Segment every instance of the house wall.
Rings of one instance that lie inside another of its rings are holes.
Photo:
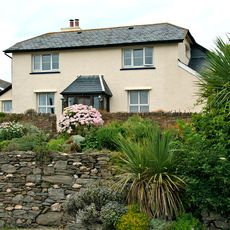
[[[12,96],[13,100],[13,112],[21,113],[31,108],[36,109],[36,92],[55,92],[55,106],[56,114],[59,116],[62,110],[60,93],[70,84],[76,79],[77,75],[93,75],[102,74],[113,94],[110,100],[110,112],[128,112],[128,98],[127,89],[150,89],[149,99],[151,112],[160,110],[167,111],[185,111],[192,112],[200,110],[191,106],[196,102],[193,94],[194,90],[193,83],[196,78],[178,66],[177,61],[182,54],[182,48],[178,48],[178,43],[170,44],[154,45],[154,63],[155,69],[131,70],[121,70],[122,66],[122,48],[87,49],[67,51],[61,51],[59,54],[59,61],[60,73],[56,74],[31,74],[31,53],[17,54],[13,54],[13,79],[12,77],[13,92]]]
[[[13,100],[12,99],[12,89],[9,90],[5,93],[1,95],[0,96],[0,112],[3,112],[3,101]]]

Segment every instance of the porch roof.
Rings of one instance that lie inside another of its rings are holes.
[[[104,94],[110,96],[112,96],[112,94],[107,84],[102,75],[90,75],[84,76],[80,75],[66,88],[60,93],[63,95],[73,95],[92,94]]]

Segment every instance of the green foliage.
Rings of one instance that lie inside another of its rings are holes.
[[[44,148],[45,148],[48,138],[48,136],[44,133],[41,130],[39,133],[29,134],[25,135],[20,138],[15,138],[13,139],[2,148],[3,151],[12,151],[16,150],[21,151],[27,151],[31,150],[32,151],[41,146]]]
[[[116,146],[114,142],[114,138],[118,136],[120,132],[121,134],[123,131],[121,123],[115,121],[110,123],[106,126],[102,127],[97,130],[96,135],[98,144],[97,148],[100,149],[101,149],[105,148],[114,151],[112,150],[116,150]]]
[[[148,230],[149,228],[149,220],[148,216],[145,213],[141,212],[136,211],[138,210],[133,209],[129,209],[127,214],[122,215],[116,226],[116,230]]]
[[[177,215],[183,211],[183,206],[180,197],[184,189],[185,184],[181,178],[171,173],[173,153],[169,147],[173,137],[172,133],[168,131],[162,132],[158,126],[154,126],[145,130],[140,139],[134,140],[133,138],[129,139],[126,137],[121,136],[115,140],[116,143],[121,154],[118,166],[119,170],[118,181],[116,184],[117,188],[123,189],[129,185],[128,202],[131,203],[139,203],[141,210],[148,214],[149,216],[153,216],[171,219],[174,215]]]
[[[146,130],[151,129],[155,126],[154,122],[150,120],[142,118],[139,116],[131,116],[128,120],[122,123],[122,122],[117,121],[113,121],[106,125],[95,129],[91,129],[90,134],[89,132],[86,136],[85,135],[86,139],[81,145],[82,149],[85,150],[90,148],[93,149],[98,149],[100,150],[104,148],[112,151],[116,151],[117,150],[117,146],[115,142],[114,143],[114,138],[116,138],[121,134],[126,137],[133,140],[134,141],[142,138],[143,137]]]
[[[191,215],[192,214],[184,214],[179,217],[178,217],[176,221],[173,225],[172,230],[189,230],[193,229],[196,230],[200,230],[204,229],[199,220]]]
[[[230,130],[230,121],[229,117],[230,115],[229,111],[226,106],[226,108],[221,108],[217,110],[213,109],[208,109],[204,111],[205,112],[193,116],[192,120],[193,126],[198,134],[202,136],[210,145],[214,145],[219,144],[223,146],[227,149],[230,149],[230,140],[229,136]]]
[[[127,121],[123,123],[122,127],[124,131],[123,137],[124,136],[125,136],[133,140],[133,141],[137,141],[145,137],[146,136],[146,132],[150,129],[151,130],[155,129],[158,126],[153,121],[149,119],[145,119],[137,115],[135,115],[130,117],[129,117]]]
[[[25,129],[23,125],[19,123],[13,122],[5,122],[0,124],[0,141],[6,140],[10,140],[14,138],[22,137],[25,133]]]
[[[200,95],[201,99],[206,99],[208,107],[214,108],[218,109],[226,106],[230,107],[230,51],[230,47],[229,40],[226,44],[222,39],[218,38],[216,42],[216,48],[212,51],[208,53],[207,61],[207,65],[205,69],[201,74],[201,78],[197,85],[200,87]]]
[[[103,224],[103,228],[106,229],[110,229],[110,230],[114,229],[118,221],[121,217],[121,216],[127,212],[127,208],[122,204],[116,201],[111,201],[101,208],[100,217],[100,219]]]
[[[50,151],[55,152],[64,152],[66,145],[65,147],[65,143],[67,139],[65,136],[61,135],[62,136],[58,136],[56,139],[52,139],[49,141],[47,146]]]
[[[150,222],[150,230],[172,230],[172,227],[174,222],[170,221],[165,221],[167,220],[153,218]]]
[[[6,115],[6,113],[2,112],[0,112],[0,119],[4,118]]]
[[[110,225],[110,226],[116,223],[117,219],[116,215],[119,216],[123,213],[124,209],[124,205],[122,205],[124,201],[123,197],[120,193],[114,192],[103,186],[98,186],[94,185],[89,187],[84,190],[82,190],[69,198],[65,203],[65,209],[71,216],[76,216],[87,226],[98,223],[102,224],[105,226]],[[105,212],[109,207],[111,208],[110,212],[106,213]]]
[[[229,149],[216,138],[213,139],[211,145],[209,139],[205,139],[208,137],[202,132],[205,128],[205,124],[202,131],[196,132],[196,127],[192,124],[187,124],[181,123],[180,128],[180,136],[177,142],[174,142],[176,151],[175,152],[175,160],[174,162],[177,169],[176,172],[180,176],[184,177],[187,184],[185,196],[185,202],[188,210],[198,215],[203,211],[218,213],[223,216],[230,214],[230,200],[229,195],[230,179],[230,160]],[[221,133],[221,130],[217,131]]]
[[[12,142],[10,140],[6,140],[4,141],[0,141],[0,150],[2,151],[8,148],[8,145]]]

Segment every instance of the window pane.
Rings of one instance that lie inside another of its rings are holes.
[[[138,111],[138,106],[130,106],[130,112],[134,112],[137,113]]]
[[[133,59],[134,57],[133,63],[134,61],[134,66],[143,66],[143,49],[136,49],[134,50],[133,51],[133,57],[134,55]]]
[[[52,69],[59,69],[59,55],[57,54],[53,54],[52,57]]]
[[[39,113],[46,113],[46,108],[44,107],[39,107],[38,110]]]
[[[145,48],[145,64],[153,64],[153,49],[151,48]]]
[[[47,113],[55,114],[54,113],[54,108],[50,107],[47,108]]]
[[[130,91],[130,104],[138,104],[138,91]]]
[[[140,104],[148,104],[148,91],[140,91]]]
[[[12,101],[3,101],[3,112],[10,113],[12,110]]]
[[[51,59],[50,61],[51,56],[50,58],[51,55],[42,55],[42,70],[50,70],[51,68]]]
[[[91,102],[90,97],[86,97],[84,101],[84,104],[87,105],[91,105]]]
[[[149,112],[149,106],[140,106],[140,112]]]
[[[132,62],[131,60],[132,54],[131,50],[124,50],[124,66],[129,66],[133,63]]]
[[[74,105],[74,97],[68,97],[68,106]]]
[[[51,94],[47,94],[47,105],[54,105],[54,94],[53,93]]]
[[[94,96],[94,100],[93,98],[94,102],[94,108],[99,109],[99,100],[98,96]]]
[[[44,105],[46,105],[46,94],[39,94],[39,106]]]
[[[33,70],[40,70],[40,55],[36,55],[34,56],[33,57]]]

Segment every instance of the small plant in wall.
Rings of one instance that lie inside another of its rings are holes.
[[[79,104],[76,104],[65,108],[59,120],[59,133],[76,134],[82,134],[86,131],[91,127],[99,126],[103,125],[103,120],[102,120],[100,112],[91,106]]]

